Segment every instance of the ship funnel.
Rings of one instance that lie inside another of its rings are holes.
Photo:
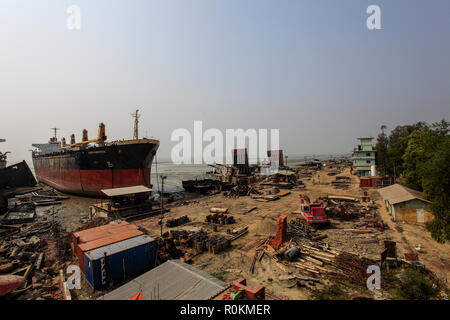
[[[64,137],[61,139],[61,148],[66,148],[66,141]]]
[[[82,142],[87,142],[88,140],[88,132],[85,128],[82,133]]]
[[[75,136],[73,133],[71,136],[71,140],[70,144],[72,145],[76,144],[75,137]]]
[[[97,139],[99,144],[103,144],[105,142],[107,138],[105,134],[106,133],[105,129],[105,125],[104,123],[100,123],[99,125],[98,132],[98,137]]]

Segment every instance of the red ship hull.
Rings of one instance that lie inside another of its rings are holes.
[[[54,170],[46,168],[43,168],[36,171],[36,175],[39,181],[60,191],[66,193],[88,196],[101,196],[100,190],[106,189],[126,187],[139,185],[143,185],[151,187],[150,180],[151,169],[135,169],[93,170],[67,169]]]
[[[102,196],[101,189],[108,189],[144,185],[151,188],[151,167],[153,159],[159,146],[159,142],[155,140],[140,140],[140,142],[116,144],[103,147],[96,147],[77,150],[68,150],[55,153],[33,156],[33,162],[36,176],[38,181],[48,185],[62,192],[76,195],[96,197]]]

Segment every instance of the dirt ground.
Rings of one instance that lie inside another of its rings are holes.
[[[329,183],[334,180],[336,176],[327,176],[328,172],[335,169],[324,169],[313,176],[315,183],[311,180],[303,180],[306,186],[304,190],[292,189],[290,194],[275,201],[267,202],[259,202],[249,197],[227,198],[219,194],[198,199],[190,204],[172,208],[165,218],[175,218],[186,215],[191,219],[190,223],[175,229],[198,230],[202,227],[212,233],[212,226],[204,221],[211,207],[226,207],[236,220],[236,225],[218,225],[217,234],[226,234],[227,229],[237,229],[248,226],[250,230],[248,234],[234,241],[230,249],[219,254],[202,253],[194,258],[193,265],[229,283],[240,277],[245,277],[250,287],[262,284],[270,294],[283,299],[311,299],[311,290],[297,287],[287,288],[279,281],[279,276],[286,275],[286,271],[280,269],[266,254],[261,261],[256,263],[254,273],[250,274],[250,267],[255,252],[251,245],[259,240],[275,234],[276,222],[277,218],[283,214],[287,215],[288,221],[299,217],[298,213],[293,213],[299,210],[299,194],[306,194],[312,201],[322,196],[332,195],[362,197],[364,191],[359,188],[359,178],[350,174],[349,168],[339,175],[351,176],[352,182],[351,186],[348,190],[336,189]],[[398,243],[398,254],[400,258],[404,258],[404,253],[414,250],[415,246],[420,243],[422,248],[419,254],[420,261],[433,271],[447,276],[449,269],[449,244],[440,244],[433,240],[423,226],[401,224],[404,232],[399,232],[395,224],[385,211],[381,198],[375,189],[369,189],[369,197],[380,205],[379,212],[383,220],[389,227],[384,232],[365,235],[353,235],[340,232],[340,229],[352,228],[354,222],[332,220],[331,228],[320,231],[328,236],[324,241],[331,249],[342,250],[378,260],[384,248],[384,240],[392,240]],[[159,216],[136,222],[135,223],[148,231],[151,236],[160,236]],[[258,208],[246,214],[251,207]],[[164,226],[163,232],[170,230]]]
[[[274,201],[260,202],[250,197],[227,198],[220,194],[185,201],[184,205],[169,205],[171,211],[164,215],[163,232],[175,229],[182,229],[196,231],[203,228],[210,234],[218,234],[227,235],[227,229],[239,229],[248,225],[249,233],[232,242],[231,248],[216,255],[205,252],[194,257],[193,265],[214,276],[229,283],[243,276],[250,287],[265,285],[268,298],[281,299],[314,299],[313,291],[304,287],[286,287],[278,277],[286,275],[286,269],[282,270],[266,253],[260,262],[256,262],[254,273],[249,272],[255,252],[255,244],[260,240],[275,235],[276,221],[280,215],[287,215],[289,221],[299,217],[299,194],[305,194],[313,201],[319,197],[334,195],[361,198],[364,192],[359,186],[359,179],[350,173],[349,167],[339,176],[351,176],[351,187],[347,190],[337,189],[329,183],[334,180],[336,176],[328,176],[327,173],[336,169],[327,168],[316,173],[311,179],[303,179],[306,189],[292,189],[290,194]],[[358,235],[341,232],[341,229],[351,229],[355,221],[341,221],[331,219],[331,227],[320,231],[328,236],[322,242],[328,244],[329,248],[338,251],[344,250],[348,252],[378,260],[384,248],[384,240],[392,240],[397,242],[398,257],[403,259],[406,252],[416,252],[415,247],[420,243],[419,260],[442,279],[448,279],[450,267],[450,244],[440,244],[433,240],[423,226],[394,222],[386,211],[377,189],[367,189],[369,197],[379,205],[379,214],[388,228],[383,232]],[[80,221],[88,214],[88,207],[98,200],[73,197],[63,203],[63,210],[59,210],[59,217],[67,232],[72,232],[81,225]],[[211,207],[226,207],[237,222],[231,225],[218,225],[215,232],[213,226],[205,221]],[[161,216],[154,216],[149,218],[133,222],[148,232],[150,236],[157,237],[162,233],[158,222]],[[176,218],[186,214],[192,221],[179,227],[169,229],[164,225],[167,219]],[[374,293],[360,288],[353,291],[357,294],[369,295],[377,299],[389,298],[382,293]],[[321,285],[316,285],[317,290],[332,283],[325,278]],[[246,212],[253,207],[257,208],[250,212]],[[295,273],[299,270],[289,270]]]
[[[66,232],[71,233],[77,230],[83,223],[83,219],[87,219],[89,212],[89,207],[99,201],[98,199],[92,198],[81,197],[70,195],[70,199],[66,200],[63,200],[61,205],[55,206],[55,210],[58,211],[55,218]],[[37,215],[46,216],[51,216],[53,208],[51,207],[37,207],[36,210]]]

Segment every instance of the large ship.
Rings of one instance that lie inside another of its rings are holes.
[[[151,166],[160,141],[146,138],[138,139],[138,115],[136,111],[134,139],[106,142],[105,126],[102,122],[99,126],[98,137],[94,140],[89,140],[87,131],[83,130],[82,142],[76,143],[74,134],[71,138],[70,144],[66,144],[65,137],[59,143],[56,134],[57,127],[54,135],[47,144],[33,144],[34,150],[32,156],[35,173],[37,180],[62,192],[76,195],[97,197],[101,195],[101,190],[105,189],[127,187],[139,185],[144,185],[151,188]]]

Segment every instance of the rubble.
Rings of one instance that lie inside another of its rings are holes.
[[[191,220],[187,217],[189,216],[182,216],[182,217],[174,219],[168,219],[166,223],[166,226],[170,228],[176,227],[184,224],[189,222]]]
[[[325,238],[327,236],[322,234],[311,226],[302,218],[298,218],[289,222],[287,232],[289,237],[297,241],[302,241],[302,239],[307,239],[317,241]]]
[[[348,197],[327,196],[329,197],[322,197],[317,199],[317,202],[321,203],[326,209],[326,212],[329,217],[332,218],[344,220],[351,220],[363,217],[367,215],[375,219],[375,213],[378,208],[376,205],[368,204],[364,204],[360,203],[357,199]]]
[[[248,233],[248,226],[236,231],[233,237],[229,237],[221,235],[210,235],[204,230],[197,231],[179,230],[172,230],[163,234],[163,237],[157,239],[158,245],[158,256],[162,262],[166,261],[169,259],[176,259],[183,257],[184,262],[189,262],[192,257],[206,251],[213,254],[217,254],[229,248],[232,242],[233,241]]]
[[[22,205],[37,195],[50,196],[48,192],[28,193],[12,199],[13,205],[12,210],[7,213],[1,222],[0,228],[6,230],[0,233],[0,273],[4,276],[20,276],[25,280],[24,284],[6,294],[5,299],[60,299],[59,287],[53,285],[53,280],[58,271],[59,266],[69,255],[69,238],[65,236],[58,222],[54,218],[59,209],[53,211],[50,216],[36,216],[35,212],[26,212],[30,208]]]
[[[235,220],[233,216],[225,214],[226,213],[214,213],[216,214],[208,215],[207,216],[206,215],[205,222],[211,223],[224,225],[233,224],[235,223]]]

